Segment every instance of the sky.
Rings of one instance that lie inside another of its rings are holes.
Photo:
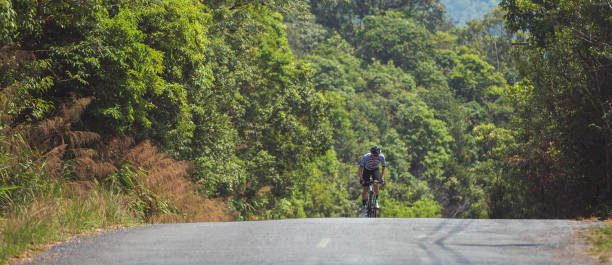
[[[440,2],[446,6],[448,17],[458,26],[463,26],[468,21],[474,19],[479,19],[483,18],[486,13],[492,9],[493,9],[499,4],[500,0],[440,0]]]

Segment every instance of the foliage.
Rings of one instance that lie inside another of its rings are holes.
[[[312,0],[310,3],[310,10],[316,17],[316,22],[338,32],[345,38],[352,39],[362,26],[363,21],[368,16],[379,16],[388,13],[400,13],[421,22],[429,31],[433,31],[438,28],[445,25],[445,11],[443,5],[437,0],[413,0],[391,1],[379,1],[357,0],[353,1],[335,0],[331,1],[325,0]],[[354,45],[358,42],[352,42]]]
[[[360,44],[359,53],[362,58],[368,60],[375,58],[381,60],[384,64],[391,60],[395,64],[408,71],[415,69],[417,63],[422,61],[431,56],[432,48],[431,36],[424,26],[412,19],[405,19],[399,14],[391,13],[384,16],[368,16],[363,19],[363,29],[356,39]]]
[[[381,209],[380,216],[385,218],[389,218],[393,217],[398,218],[406,218],[441,217],[440,212],[441,208],[436,201],[429,199],[419,200],[415,202],[412,206],[407,206],[399,202],[392,198],[388,200],[384,201],[383,205],[381,205]]]
[[[609,119],[611,96],[608,86],[612,69],[610,47],[612,42],[609,15],[611,8],[608,3],[600,2],[566,1],[550,3],[541,3],[537,1],[502,1],[501,6],[508,12],[505,17],[511,30],[528,32],[528,45],[521,48],[521,55],[528,58],[521,70],[525,78],[508,91],[511,102],[517,111],[512,123],[517,129],[521,143],[516,149],[521,170],[517,177],[528,185],[531,196],[538,202],[537,209],[545,216],[569,217],[576,215],[609,215],[612,190],[612,167],[610,142],[612,133]]]
[[[11,131],[22,124],[44,124],[50,130],[60,129],[67,134],[50,139],[43,152],[51,152],[55,161],[45,165],[53,166],[55,177],[83,179],[92,174],[99,180],[109,180],[112,189],[139,195],[144,200],[133,205],[148,218],[158,209],[167,214],[175,211],[155,204],[169,198],[152,198],[151,194],[163,192],[140,188],[143,181],[130,176],[121,160],[102,161],[110,157],[98,156],[99,149],[93,148],[102,139],[125,134],[140,142],[148,138],[178,158],[194,161],[195,168],[184,173],[174,172],[174,176],[189,176],[201,185],[203,194],[252,198],[253,192],[272,184],[275,196],[286,197],[300,180],[293,175],[318,155],[326,153],[331,138],[325,98],[312,89],[309,65],[293,60],[280,14],[270,11],[277,8],[266,1],[244,1],[234,4],[218,1],[206,3],[186,1],[101,1],[89,3],[62,1],[50,3],[37,1],[13,1],[3,6],[8,28],[3,28],[1,87],[6,88],[3,98],[7,111],[3,121]],[[84,110],[85,119],[52,118],[73,98],[86,98],[91,101]],[[76,134],[91,137],[76,146],[54,145]],[[179,178],[166,181],[183,185]]]
[[[452,69],[449,74],[449,86],[454,89],[456,96],[463,97],[465,101],[475,101],[482,104],[485,100],[492,101],[499,97],[505,86],[505,81],[500,72],[494,72],[494,67],[485,62],[476,55],[472,54],[463,54],[458,57],[458,65]]]
[[[433,217],[440,213],[446,216],[487,217],[489,187],[502,164],[488,163],[495,168],[490,171],[481,171],[484,162],[494,158],[480,156],[479,147],[472,130],[481,123],[490,123],[501,127],[506,126],[511,109],[501,94],[506,87],[506,77],[490,64],[490,50],[472,44],[481,40],[482,31],[454,29],[436,19],[442,18],[437,1],[399,1],[395,2],[343,1],[310,1],[310,9],[317,23],[324,27],[315,36],[332,36],[327,42],[319,39],[312,42],[298,38],[292,42],[301,57],[311,62],[314,70],[313,81],[317,90],[326,92],[328,100],[340,103],[334,105],[331,118],[334,130],[334,148],[345,167],[350,168],[371,144],[381,144],[389,165],[389,178],[396,183],[386,199],[397,212],[409,212],[406,207],[418,201],[428,202],[433,197],[425,197],[429,192],[442,208],[429,212]],[[500,48],[495,55],[508,57],[510,44],[510,36],[498,40]],[[354,168],[338,176],[349,185],[354,185]],[[358,187],[349,189],[349,198],[358,201],[361,193]],[[493,143],[498,150],[511,143],[505,141]],[[288,17],[289,29],[293,30],[295,18]],[[494,159],[505,158],[509,152],[504,152]],[[493,20],[488,27],[493,28],[500,20]],[[417,11],[419,5],[427,9]]]
[[[4,201],[2,202],[10,202],[11,197],[10,194],[11,194],[10,191],[15,189],[19,187],[16,186],[1,186],[0,189],[0,199]]]
[[[85,193],[65,200],[66,204],[82,202],[86,193],[96,191],[121,199],[121,212],[140,222],[163,222],[229,219],[231,214],[223,205],[229,205],[236,219],[251,219],[356,216],[362,193],[357,177],[357,162],[372,144],[381,145],[388,162],[387,187],[381,194],[383,217],[458,217],[462,218],[551,217],[610,214],[610,95],[608,87],[610,70],[609,5],[577,2],[502,1],[501,7],[459,29],[446,22],[446,8],[437,0],[368,1],[321,0],[301,1],[168,1],[62,1],[0,0],[0,212],[10,220],[22,218],[18,209],[36,208],[37,199],[60,206],[67,194],[57,189],[80,182]]]
[[[520,44],[524,42],[526,38],[525,33],[508,30],[504,19],[505,11],[500,8],[496,8],[487,13],[482,20],[473,20],[468,22],[466,26],[458,31],[458,43],[466,46],[478,52],[490,65],[495,66],[496,71],[502,73],[509,84],[513,84],[520,81],[520,73],[518,72],[521,64],[524,63],[522,58],[517,56],[512,50],[512,44]]]

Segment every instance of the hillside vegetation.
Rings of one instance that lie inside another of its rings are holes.
[[[36,245],[66,238],[69,234],[138,223],[316,217],[352,217],[358,214],[361,197],[356,165],[372,144],[380,145],[387,159],[389,172],[381,199],[382,217],[537,218],[604,217],[612,215],[612,100],[608,86],[612,80],[612,7],[604,1],[581,2],[502,1],[499,8],[459,29],[448,22],[444,6],[437,0],[368,1],[318,0],[304,1],[90,0],[0,0],[0,245],[2,262]]]

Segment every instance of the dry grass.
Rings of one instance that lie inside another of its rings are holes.
[[[75,166],[74,174],[81,180],[88,180],[92,178],[98,179],[102,179],[110,174],[117,172],[118,170],[112,163],[103,161],[95,161],[88,157],[78,157],[71,160],[71,163]]]
[[[181,216],[176,214],[169,214],[153,217],[151,221],[154,223],[170,223],[193,222],[223,222],[235,220],[235,214],[231,214],[228,210],[227,205],[227,200],[219,198],[215,199],[210,199],[202,201],[198,199],[192,201],[199,203],[188,208],[183,206],[183,210],[186,215]]]
[[[173,206],[179,210],[179,214],[168,214],[161,216],[154,217],[152,222],[184,222],[207,221],[228,221],[234,218],[227,209],[227,202],[220,199],[214,200],[207,200],[201,195],[197,191],[198,186],[186,178],[193,169],[191,163],[174,160],[164,153],[159,153],[157,148],[148,141],[145,141],[140,143],[126,152],[124,158],[133,164],[145,170],[147,173],[143,180],[146,186],[159,196],[162,200],[169,199],[173,202]]]
[[[94,98],[92,97],[87,97],[85,98],[73,98],[73,103],[69,108],[65,105],[63,105],[61,110],[62,116],[65,120],[68,120],[75,121],[79,120],[81,115],[87,106],[92,102]]]
[[[137,223],[136,219],[131,215],[130,210],[126,207],[128,198],[107,191],[98,187],[92,188],[86,191],[74,192],[70,187],[66,187],[66,193],[62,196],[51,194],[42,194],[30,203],[23,205],[16,205],[7,215],[0,232],[0,264],[10,259],[19,259],[44,249],[49,243],[66,240],[74,235],[94,231],[101,228],[113,228],[119,226],[125,226]]]
[[[199,186],[186,178],[193,170],[192,164],[184,161],[177,161],[148,141],[137,143],[129,137],[104,138],[93,132],[71,130],[71,124],[77,119],[93,98],[77,99],[69,106],[60,106],[58,115],[32,125],[22,125],[2,129],[0,151],[7,154],[3,166],[14,168],[29,167],[27,173],[43,181],[31,187],[30,198],[11,205],[0,220],[0,264],[9,259],[23,257],[25,253],[32,253],[53,242],[68,240],[72,236],[98,229],[145,222],[159,223],[165,222],[230,221],[235,217],[228,209],[226,200],[220,199],[207,199],[198,192]],[[108,186],[108,179],[119,174],[119,168],[124,169],[126,164],[135,171],[135,182],[132,187],[118,190]],[[0,117],[4,122],[6,117]],[[143,209],[148,213],[142,214]]]

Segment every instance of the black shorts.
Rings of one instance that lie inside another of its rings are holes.
[[[364,182],[363,186],[368,186],[372,180],[377,180],[380,182],[381,180],[380,171],[379,169],[373,170],[371,170],[371,171],[364,168],[363,172],[363,176]]]

